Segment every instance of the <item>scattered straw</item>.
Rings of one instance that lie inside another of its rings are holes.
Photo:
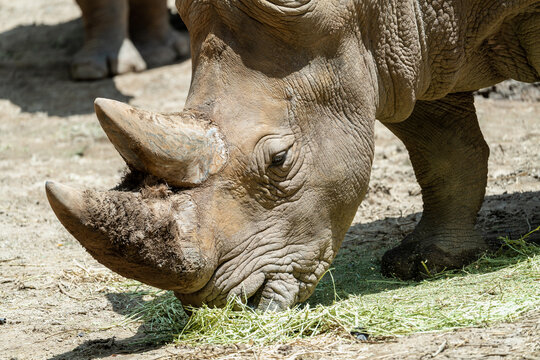
[[[482,258],[462,270],[443,272],[421,282],[405,282],[394,279],[384,279],[376,269],[372,259],[357,260],[358,254],[343,255],[335,266],[344,268],[337,269],[333,275],[322,280],[314,300],[282,312],[257,312],[232,301],[223,309],[207,308],[189,309],[193,313],[189,319],[172,293],[141,290],[131,293],[145,299],[133,312],[128,321],[140,321],[144,323],[150,340],[155,341],[177,341],[189,344],[211,343],[216,344],[244,343],[262,345],[333,333],[349,336],[351,330],[356,328],[373,336],[392,336],[419,332],[438,331],[470,326],[482,326],[501,321],[510,321],[527,311],[540,308],[540,246],[525,241],[532,232],[517,240],[503,239],[503,245],[496,253]],[[239,306],[243,309],[238,311],[232,309]],[[344,273],[338,278],[341,269]]]

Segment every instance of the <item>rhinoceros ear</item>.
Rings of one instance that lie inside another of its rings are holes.
[[[126,104],[112,100],[97,98],[95,102],[95,110],[101,125],[108,137],[127,164],[138,170],[147,172],[165,180],[169,185],[183,187],[196,186],[206,180],[209,176],[218,172],[227,160],[227,147],[217,127],[194,112],[187,112],[168,114],[154,113],[134,108]]]

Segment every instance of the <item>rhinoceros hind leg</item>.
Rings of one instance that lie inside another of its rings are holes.
[[[85,42],[82,49],[75,55],[71,65],[71,76],[77,80],[95,80],[114,75],[135,71],[141,71],[146,69],[146,63],[128,37],[127,26],[127,15],[128,11],[127,0],[76,0],[82,11],[85,30]]]
[[[129,0],[129,26],[130,36],[149,67],[155,67],[168,64],[180,58],[189,56],[190,52],[190,47],[189,36],[186,31],[181,33],[173,30],[169,22],[169,14],[166,0]]]
[[[404,239],[400,245],[386,252],[382,260],[382,272],[388,276],[396,276],[403,279],[417,278],[427,273],[436,273],[446,269],[458,268],[468,264],[488,249],[488,245],[475,228],[476,218],[484,197],[487,178],[487,162],[489,151],[478,125],[472,94],[467,93],[449,95],[437,101],[418,101],[411,116],[400,124],[384,124],[403,141],[409,152],[415,173],[422,190],[424,205],[424,211],[421,219],[415,230]]]

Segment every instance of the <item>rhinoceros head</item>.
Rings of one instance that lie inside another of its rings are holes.
[[[118,273],[164,289],[172,289],[184,304],[222,306],[231,295],[262,309],[281,309],[308,298],[335,256],[367,187],[373,153],[374,90],[371,85],[370,70],[356,41],[347,16],[336,14],[350,14],[345,1],[270,0],[196,1],[177,1],[177,6],[191,33],[193,71],[191,88],[183,113],[155,114],[109,100],[97,99],[95,105],[97,115],[110,140],[132,171],[116,189],[104,192],[80,191],[54,183],[47,183],[47,193],[53,209],[63,224],[97,260]],[[331,11],[324,7],[331,3],[337,7]]]

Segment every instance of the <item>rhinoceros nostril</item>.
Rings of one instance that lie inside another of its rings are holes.
[[[246,305],[252,309],[257,309],[260,303],[262,296],[263,291],[266,286],[268,280],[264,280],[264,281],[254,294],[247,299]]]

